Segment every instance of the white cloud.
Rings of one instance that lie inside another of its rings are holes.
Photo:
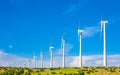
[[[7,55],[8,54],[4,53],[1,49],[0,53],[0,57]]]
[[[102,66],[103,64],[103,56],[101,55],[92,55],[88,56],[83,56],[83,65],[86,66]],[[120,61],[119,58],[120,60],[120,55],[108,55],[107,58],[107,62],[108,66],[115,66],[120,65]],[[78,56],[74,56],[70,59],[75,59],[69,64],[73,67],[77,67],[79,64],[79,57]]]
[[[9,66],[7,65],[12,66],[16,66],[26,61],[26,59],[15,55],[6,53],[0,50],[0,66]]]
[[[93,0],[79,0],[78,2],[69,4],[67,8],[63,13],[64,14],[71,14],[71,13],[79,11],[79,10],[84,8],[89,5],[92,1]]]
[[[65,54],[67,55],[73,47],[73,45],[72,44],[68,44],[68,42],[65,46]],[[58,55],[62,55],[62,49],[60,48],[58,49],[57,49],[55,53]]]
[[[84,30],[83,35],[83,37],[91,37],[100,32],[100,27],[96,26],[98,27],[87,27],[82,30]]]
[[[3,50],[0,50],[0,66],[7,66],[16,67],[20,67],[18,66],[24,67],[24,66],[28,67],[28,59],[29,58],[22,57],[12,54],[3,52]],[[44,67],[49,67],[49,61],[47,60],[48,61],[44,60]],[[36,67],[40,67],[40,61],[38,58],[36,61]],[[31,60],[31,62],[30,66],[33,67],[34,67],[34,63],[33,59],[30,59],[29,60]]]
[[[83,65],[86,66],[98,66],[102,65],[101,60],[102,62],[102,56],[100,55],[93,55],[89,56],[83,56]],[[79,57],[77,56],[71,58],[74,59],[73,62],[70,63],[72,67],[77,67],[79,64]]]
[[[18,56],[11,54],[6,53],[0,50],[0,66],[9,66],[7,65],[14,67],[18,67],[19,65],[23,66],[24,62],[25,63],[27,67],[27,59],[23,57]],[[83,66],[102,66],[103,62],[103,56],[101,55],[90,55],[88,56],[83,56]],[[79,56],[66,56],[65,61],[66,67],[78,67],[79,60]],[[120,54],[115,54],[117,55],[108,55],[107,58],[108,66],[116,66],[120,65],[120,59],[119,61],[120,57]],[[53,59],[53,66],[56,67],[61,67],[62,63],[62,56],[54,56]],[[49,59],[44,59],[43,64],[43,66],[48,68],[49,66]],[[39,59],[37,59],[36,66],[39,67],[40,67],[40,63]],[[33,60],[31,63],[31,67],[33,67]]]

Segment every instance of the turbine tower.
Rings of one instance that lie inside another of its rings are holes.
[[[43,68],[43,53],[41,51],[40,55],[41,63],[41,68]]]
[[[28,68],[30,68],[31,62],[31,60],[30,59],[26,60],[28,61]]]
[[[80,47],[79,49],[80,49],[79,53],[80,51],[79,56],[79,67],[82,67],[82,33],[85,31],[78,29],[78,33],[79,39],[80,45],[79,43]]]
[[[103,58],[104,60],[103,60],[103,66],[107,67],[107,54],[106,54],[106,24],[109,22],[104,20],[101,20],[101,32],[102,32],[102,29],[103,29],[103,44],[105,44],[103,45],[104,48],[103,48]],[[103,28],[102,28],[103,27]]]
[[[37,56],[33,56],[34,66],[35,69],[36,67],[36,62]]]
[[[52,46],[50,46],[49,50],[50,48],[50,68],[54,67],[53,66],[53,51],[54,47]]]
[[[25,63],[22,64],[24,69],[26,67],[26,63]]]
[[[66,42],[64,38],[62,38],[62,50],[63,54],[62,65],[63,69],[65,66],[65,42]]]

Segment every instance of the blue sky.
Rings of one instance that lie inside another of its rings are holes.
[[[119,32],[120,24],[120,14],[119,8],[120,10],[119,0],[1,0],[0,3],[0,50],[6,53],[16,55],[22,57],[28,58],[32,58],[33,54],[33,53],[39,57],[39,54],[41,50],[43,51],[46,56],[45,57],[46,60],[49,59],[49,46],[52,44],[55,48],[54,52],[57,52],[55,53],[56,57],[58,51],[58,56],[60,55],[59,51],[61,46],[61,38],[64,34],[64,37],[67,41],[67,48],[66,55],[69,56],[78,56],[79,52],[79,44],[77,32],[78,26],[82,29],[86,30],[86,34],[83,35],[83,54],[84,56],[93,55],[100,55],[103,53],[102,46],[103,44],[102,39],[100,36],[100,21],[103,16],[105,18],[104,19],[109,21],[109,22],[106,27],[107,33],[107,54],[109,55],[116,54],[120,54],[120,49],[119,45],[120,39],[119,41],[120,36]]]

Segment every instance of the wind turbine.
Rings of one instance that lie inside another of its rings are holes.
[[[50,68],[54,67],[53,66],[53,51],[54,47],[52,46],[50,46],[49,50],[50,48]]]
[[[26,67],[26,63],[24,63],[22,65],[24,69]]]
[[[30,59],[26,60],[28,61],[28,68],[30,68],[31,62],[31,60]]]
[[[106,54],[106,24],[109,22],[104,20],[101,20],[101,32],[102,32],[102,29],[103,29],[103,41],[104,43],[103,44],[104,44],[103,47],[105,47],[103,48],[103,58],[104,60],[103,60],[103,66],[107,67],[107,54]],[[103,28],[102,28],[103,27]]]
[[[66,41],[63,37],[62,40],[62,51],[63,55],[62,64],[63,69],[65,66],[65,43]]]
[[[36,62],[37,56],[33,56],[34,66],[35,69],[36,67]]]
[[[79,39],[80,45],[79,43],[80,47],[79,49],[80,49],[79,53],[80,51],[79,56],[79,67],[82,67],[82,33],[85,31],[78,29],[78,33]]]
[[[43,68],[43,53],[41,51],[40,55],[41,63],[41,68]]]

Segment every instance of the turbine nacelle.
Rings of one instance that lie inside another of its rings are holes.
[[[49,49],[52,50],[55,48],[52,46],[51,45]]]
[[[30,63],[32,61],[30,59],[26,60]]]
[[[106,25],[108,22],[109,21],[101,20],[101,33],[103,29],[103,25]]]
[[[66,42],[67,41],[63,38],[62,37],[62,42]]]
[[[81,34],[85,31],[83,30],[78,29],[78,34]]]
[[[102,20],[101,21],[101,25],[106,25],[104,24],[108,23],[108,21]]]

